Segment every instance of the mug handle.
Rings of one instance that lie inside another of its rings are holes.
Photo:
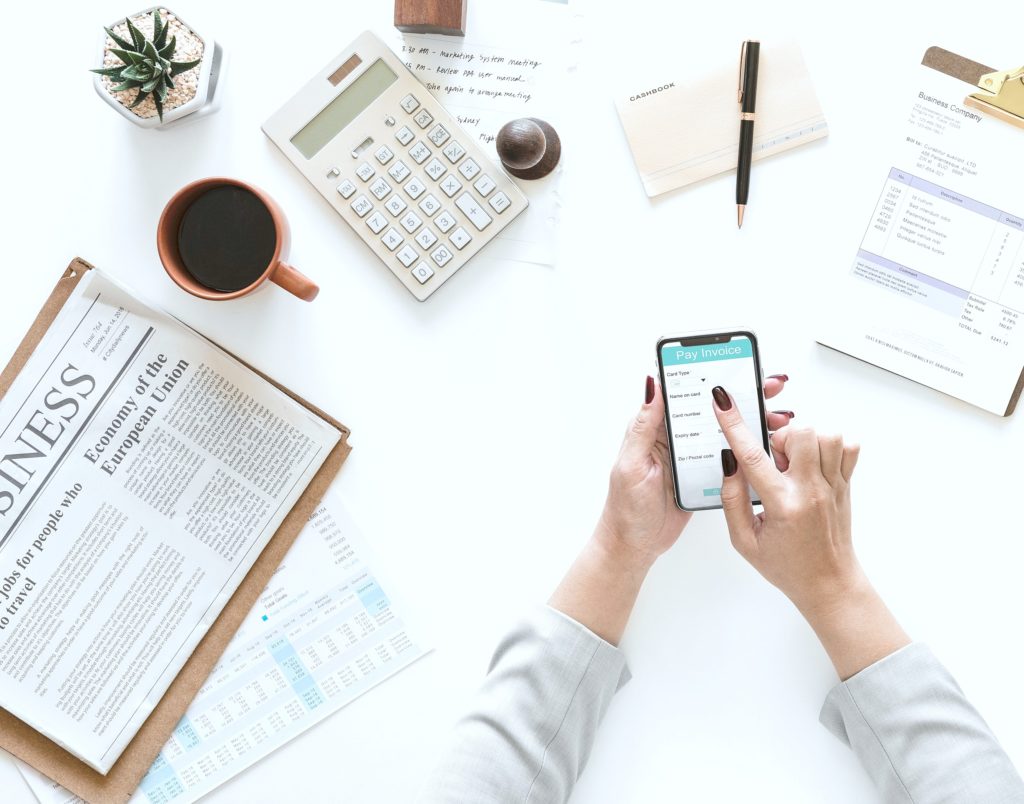
[[[313,301],[319,293],[319,287],[312,281],[292,266],[282,261],[278,263],[277,267],[270,277],[271,281],[290,293],[307,302]]]

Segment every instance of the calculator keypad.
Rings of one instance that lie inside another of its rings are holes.
[[[453,164],[457,163],[466,152],[464,148],[456,141],[452,140],[448,145],[444,147],[443,152],[447,159]]]
[[[447,169],[441,161],[435,157],[425,166],[425,171],[432,179],[437,180],[445,173]]]
[[[346,177],[344,168],[335,168],[329,175],[338,193],[365,224],[364,239],[375,237],[388,253],[393,270],[408,270],[421,286],[444,280],[470,256],[492,235],[477,235],[490,227],[496,217],[515,205],[513,190],[502,184],[506,191],[497,189],[500,182],[483,172],[479,152],[474,159],[467,148],[452,135],[459,133],[437,118],[414,94],[406,94],[388,126],[396,126],[393,138],[375,142],[368,138],[369,149]],[[363,195],[358,192],[360,181],[366,184]],[[419,299],[429,290],[415,292]]]
[[[430,248],[437,242],[438,238],[429,228],[424,228],[415,238],[416,242],[425,250]]]
[[[392,167],[388,169],[388,174],[392,179],[398,183],[402,182],[410,175],[411,171],[409,167],[405,163],[398,159]]]
[[[405,184],[405,192],[414,200],[418,199],[426,190],[426,187],[418,177],[414,177]]]
[[[428,137],[435,146],[440,147],[450,138],[450,134],[442,125],[438,124],[429,132]]]
[[[359,217],[364,217],[373,209],[372,204],[365,195],[361,195],[352,202],[351,207]]]
[[[423,109],[413,117],[414,122],[422,129],[426,128],[433,122],[434,118],[426,109]]]
[[[404,240],[404,238],[395,228],[391,227],[382,238],[382,241],[389,250],[394,251]]]
[[[369,187],[370,192],[379,200],[383,200],[391,191],[391,187],[382,177],[378,177]]]
[[[431,156],[431,152],[429,148],[421,142],[417,142],[409,151],[409,155],[418,165],[422,165],[424,161]]]
[[[394,216],[396,217],[402,213],[407,208],[407,204],[397,195],[393,195],[385,204],[385,208]]]
[[[427,194],[422,201],[419,202],[419,206],[427,216],[431,216],[437,212],[440,208],[440,202],[431,194]]]

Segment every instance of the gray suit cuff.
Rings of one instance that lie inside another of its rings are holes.
[[[830,690],[820,714],[821,724],[854,750],[886,802],[938,802],[983,801],[987,804],[1024,801],[1024,784],[979,713],[970,704],[951,675],[924,644],[913,643],[872,665]]]

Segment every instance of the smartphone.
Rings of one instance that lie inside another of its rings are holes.
[[[722,386],[730,393],[741,415],[752,432],[760,434],[766,452],[770,452],[763,389],[763,378],[757,341],[753,332],[743,330],[661,338],[656,347],[665,407],[666,425],[672,463],[676,502],[680,509],[694,511],[721,508],[721,485],[723,480],[721,449],[728,447],[714,413],[712,391],[715,386]],[[761,502],[751,488],[751,502]]]

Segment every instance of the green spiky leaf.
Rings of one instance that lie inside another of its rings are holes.
[[[159,60],[159,55],[157,49],[151,41],[145,41],[143,48],[143,54],[149,59],[153,61]]]
[[[134,108],[140,105],[150,93],[141,88],[130,108]]]
[[[153,13],[154,33],[152,41],[158,50],[163,46],[162,38],[166,39],[166,32],[167,26],[162,19],[159,12],[159,9],[154,9]]]
[[[154,91],[155,97],[161,101],[165,101],[169,88],[165,80],[158,85]]]
[[[150,80],[143,85],[142,90],[148,93],[153,91],[158,85],[162,85],[163,76],[160,74]]]
[[[105,27],[104,29],[107,34],[115,43],[120,48],[128,50],[133,49],[133,44],[118,35],[110,28]]]
[[[126,80],[147,81],[152,78],[152,70],[145,65],[136,65],[125,68],[121,74],[121,77]]]
[[[169,72],[165,72],[163,76],[164,86],[169,89],[174,87],[173,81]]]
[[[112,48],[109,52],[115,55],[126,65],[132,65],[141,64],[144,60],[143,56],[130,50],[127,50]]]
[[[176,48],[176,36],[172,36],[170,42],[163,47],[159,49],[159,55],[163,58],[170,59],[173,55]]]
[[[171,73],[172,77],[180,74],[195,67],[201,63],[200,59],[184,62],[179,62],[171,61]]]
[[[107,68],[91,69],[91,72],[104,76],[115,77],[119,77],[123,69],[125,69],[124,65],[115,66]]]
[[[141,86],[141,82],[135,81],[126,81],[121,84],[111,87],[111,92],[117,92],[139,87]]]
[[[146,40],[144,34],[133,24],[130,18],[126,18],[126,23],[134,45],[134,49],[140,53],[143,49]]]
[[[154,100],[157,110],[160,121],[163,122],[163,104],[162,100],[158,97],[154,97]]]

